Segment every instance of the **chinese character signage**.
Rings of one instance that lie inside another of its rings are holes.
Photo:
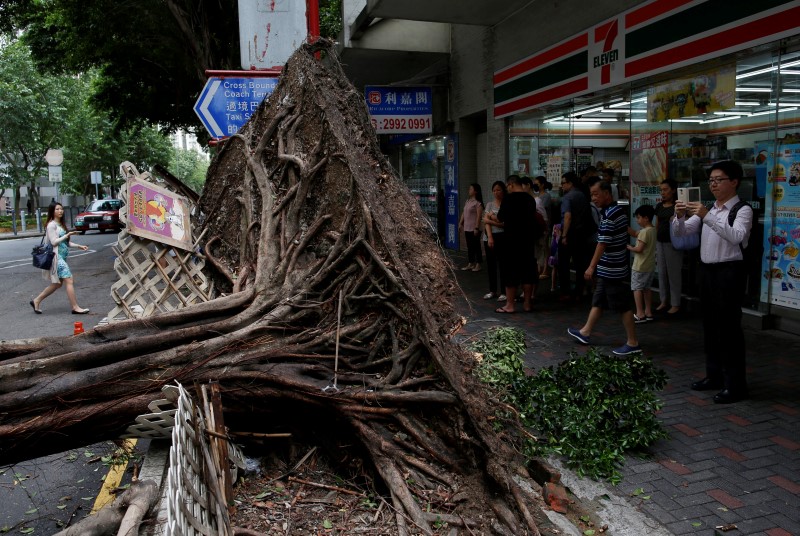
[[[459,246],[458,236],[459,206],[458,183],[458,140],[457,135],[450,135],[445,138],[444,188],[445,204],[445,238],[444,243],[445,247],[449,249],[458,250]]]
[[[412,133],[423,134],[432,132],[432,91],[430,87],[418,87],[366,86],[365,91],[366,99],[373,126],[377,134],[395,134]]]
[[[632,136],[631,141],[631,178],[634,184],[643,184],[658,185],[667,178],[667,155],[669,136],[666,130],[643,133]]]
[[[751,237],[751,241],[763,239],[765,256],[762,266],[762,276],[767,284],[762,285],[761,301],[792,308],[800,310],[800,144],[779,145],[777,154],[759,152],[756,160],[757,166],[765,167],[767,172],[765,202],[774,204],[774,211],[765,211],[764,237]]]
[[[189,205],[186,199],[174,193],[145,181],[131,178],[127,180],[128,198],[128,225],[127,229],[130,234],[145,238],[189,251],[192,251],[192,239],[188,209]]]

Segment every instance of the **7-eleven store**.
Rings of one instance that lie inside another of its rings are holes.
[[[507,120],[509,170],[548,177],[556,194],[562,173],[571,170],[579,172],[599,161],[615,169],[621,191],[627,191],[632,212],[637,205],[658,203],[660,182],[666,178],[676,179],[680,186],[700,186],[704,202],[713,200],[706,183],[708,167],[716,160],[735,159],[744,166],[746,177],[739,189],[739,196],[752,204],[759,219],[751,238],[764,248],[750,270],[746,303],[751,320],[765,321],[789,331],[800,331],[800,59],[800,1],[717,1],[657,0],[644,3],[493,73],[494,118]],[[683,294],[690,299],[697,294],[695,279],[696,254],[686,255]]]

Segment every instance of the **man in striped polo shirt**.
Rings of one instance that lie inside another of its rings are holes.
[[[598,240],[593,257],[584,275],[584,279],[591,280],[595,272],[597,276],[596,288],[592,300],[592,306],[585,324],[582,328],[568,328],[567,333],[583,344],[589,345],[592,330],[601,317],[603,309],[609,309],[620,312],[627,339],[624,345],[612,350],[614,354],[623,356],[640,353],[641,349],[636,336],[632,307],[632,293],[626,281],[629,275],[629,254],[627,248],[629,242],[628,227],[628,217],[622,208],[614,201],[611,186],[607,182],[599,181],[591,185],[591,199],[602,211],[602,217],[598,231]]]

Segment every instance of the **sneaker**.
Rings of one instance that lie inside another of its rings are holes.
[[[481,268],[480,264],[475,264],[472,269],[473,272],[476,272],[481,270]]]
[[[494,298],[495,296],[496,295],[492,292],[486,293],[483,297],[484,300],[488,300]]]
[[[642,351],[641,346],[637,345],[638,346],[631,346],[626,343],[622,346],[614,349],[613,348],[612,353],[619,356],[624,356],[641,353]]]
[[[573,328],[568,328],[567,330],[568,334],[578,340],[581,344],[588,345],[589,343],[589,337],[581,334],[579,329]]]
[[[645,319],[647,322],[651,322],[655,320],[656,319],[652,316],[646,316]]]
[[[471,270],[473,269],[473,265],[474,264],[470,263],[469,264],[461,268],[462,271],[466,271]]]
[[[497,301],[499,302],[503,302],[507,301],[507,298],[505,294],[501,294],[497,297]]]
[[[635,323],[636,324],[642,324],[647,322],[648,321],[647,317],[644,316],[640,317],[635,314],[633,316]]]

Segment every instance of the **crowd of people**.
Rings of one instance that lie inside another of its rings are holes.
[[[738,199],[737,190],[743,176],[741,165],[729,160],[712,165],[708,185],[715,202],[709,209],[701,202],[684,203],[677,199],[677,183],[669,178],[660,183],[661,201],[654,207],[645,203],[633,212],[637,228],[631,227],[627,210],[617,202],[628,197],[628,191],[613,183],[614,171],[591,165],[581,176],[569,171],[561,176],[560,201],[554,205],[550,192],[552,186],[545,177],[530,178],[513,175],[492,185],[492,199],[484,207],[479,184],[472,184],[460,223],[466,239],[469,263],[461,269],[481,271],[481,242],[486,258],[489,291],[482,298],[500,301],[496,314],[518,313],[518,300],[526,313],[533,310],[538,281],[550,279],[550,290],[559,293],[559,301],[576,303],[591,295],[591,308],[582,327],[567,329],[568,334],[582,344],[589,345],[592,333],[605,310],[618,312],[627,337],[624,343],[611,351],[623,357],[642,352],[636,330],[638,325],[652,322],[656,311],[668,316],[678,314],[681,306],[681,275],[684,252],[672,246],[673,235],[700,234],[701,311],[704,329],[707,377],[691,385],[694,390],[721,389],[713,399],[716,404],[734,402],[747,398],[744,346],[741,324],[741,305],[744,294],[743,248],[747,245],[752,219],[752,208]],[[659,299],[655,308],[651,288],[657,272]]]

